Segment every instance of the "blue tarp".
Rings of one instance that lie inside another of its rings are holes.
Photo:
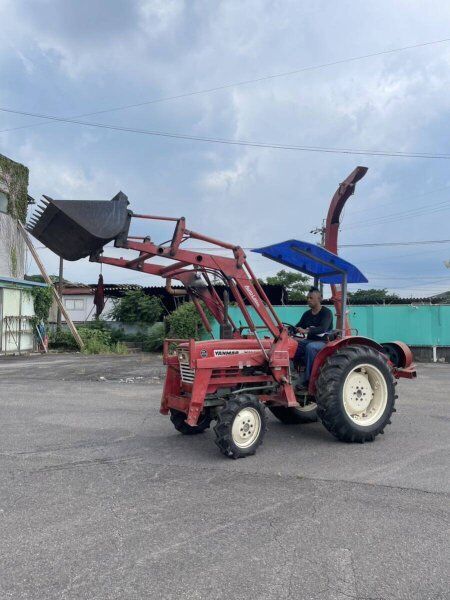
[[[364,283],[368,282],[367,278],[352,264],[322,247],[311,243],[298,240],[288,240],[283,242],[260,248],[254,249],[251,251],[259,253],[268,258],[296,270],[317,278],[324,283],[333,284],[337,284],[342,283],[343,272],[347,274],[347,283]]]

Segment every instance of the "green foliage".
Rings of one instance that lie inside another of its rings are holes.
[[[25,275],[25,280],[30,281],[41,283],[46,283],[42,275],[38,274],[33,274],[35,275]],[[50,279],[54,284],[58,282],[59,277],[56,275],[50,275],[49,277]]]
[[[49,343],[50,347],[55,348],[66,350],[78,350],[78,346],[69,329],[61,329],[54,332],[50,332],[49,337]]]
[[[163,322],[157,322],[152,325],[149,330],[138,332],[131,334],[125,334],[123,329],[110,329],[111,338],[113,343],[120,342],[137,342],[141,344],[144,352],[157,352],[162,349],[165,336],[165,326]]]
[[[154,324],[148,333],[143,340],[143,350],[146,352],[156,352],[162,350],[164,340],[165,336],[165,326],[163,322],[159,322]]]
[[[169,333],[168,337],[173,338],[190,338],[199,339],[204,331],[202,322],[198,312],[193,302],[183,302],[176,310],[166,317],[166,321],[169,327]]]
[[[17,277],[17,270],[18,266],[17,251],[16,247],[12,247],[10,251],[11,272],[13,277]]]
[[[283,285],[288,292],[289,300],[306,300],[306,293],[311,285],[311,282],[309,277],[296,272],[288,271],[283,269],[274,276],[267,277],[265,283],[272,285]]]
[[[360,289],[355,292],[349,293],[349,300],[354,304],[355,304],[361,301],[366,302],[371,302],[378,303],[389,302],[400,297],[396,294],[390,294],[387,289],[377,289],[373,288],[368,290]]]
[[[8,184],[8,204],[7,211],[12,217],[20,219],[24,223],[26,219],[28,203],[28,168],[20,164],[15,162],[0,154],[0,172],[2,176]]]
[[[83,352],[87,354],[106,354],[110,353],[127,354],[127,348],[123,343],[113,340],[110,332],[105,329],[87,326],[78,328],[78,332],[85,345]],[[78,350],[78,346],[70,331],[66,329],[61,329],[50,336],[50,346],[67,350]]]
[[[49,312],[53,302],[53,296],[51,288],[47,286],[48,287],[33,287],[31,290],[31,294],[33,298],[34,310],[35,315],[33,319],[33,326],[35,326],[42,321],[45,323],[48,322]]]
[[[143,291],[139,290],[127,291],[120,300],[116,301],[114,306],[110,314],[113,320],[125,323],[143,323],[152,324],[158,321],[162,314],[164,309],[160,299],[156,297],[147,296]]]

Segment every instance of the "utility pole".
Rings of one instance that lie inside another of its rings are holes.
[[[58,294],[62,304],[63,297],[62,299],[63,283],[63,259],[64,258],[60,257],[59,268],[58,290]],[[58,303],[57,316],[57,330],[59,331],[61,328],[61,310]]]
[[[316,235],[320,233],[321,237],[321,241],[320,241],[319,245],[323,247],[325,246],[325,235],[326,229],[325,224],[325,220],[323,220],[322,225],[322,227],[316,228],[310,231],[310,233]],[[323,284],[321,280],[319,283],[319,287],[322,298],[323,296]]]

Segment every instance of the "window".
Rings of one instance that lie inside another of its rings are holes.
[[[64,301],[66,309],[71,310],[84,310],[85,306],[85,300],[83,299],[65,299],[65,301]]]
[[[0,212],[6,213],[7,212],[8,202],[8,198],[7,194],[0,190]]]

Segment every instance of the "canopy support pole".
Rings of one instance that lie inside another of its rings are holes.
[[[339,328],[343,330],[343,336],[349,335],[348,329],[349,329],[347,317],[347,300],[348,295],[347,290],[347,272],[342,274],[341,299],[341,316],[340,318],[341,322]]]

